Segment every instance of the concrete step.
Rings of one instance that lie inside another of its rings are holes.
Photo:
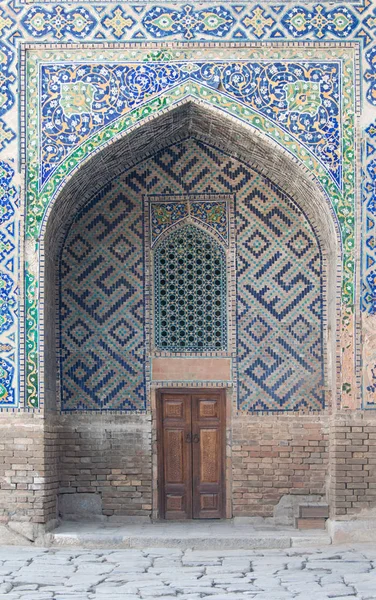
[[[170,548],[206,550],[233,549],[273,549],[295,547],[303,548],[331,544],[330,536],[326,532],[318,531],[301,532],[291,528],[275,528],[259,529],[246,525],[235,525],[232,521],[212,522],[205,521],[200,523],[156,523],[145,525],[138,524],[112,525],[93,523],[66,522],[62,524],[55,530],[45,536],[43,543],[49,546],[67,547],[71,546],[87,548]]]

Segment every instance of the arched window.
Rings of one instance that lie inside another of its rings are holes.
[[[226,271],[226,255],[224,249],[214,238],[198,227],[189,224],[183,226],[166,237],[157,247],[154,254],[155,310],[155,345],[157,349],[180,352],[189,351],[218,351],[227,349],[227,321],[226,298],[227,294]]]

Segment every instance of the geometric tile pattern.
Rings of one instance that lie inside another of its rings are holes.
[[[248,191],[243,200],[237,203],[236,223],[237,233],[238,331],[238,372],[239,408],[247,411],[262,410],[284,411],[304,409],[318,410],[324,407],[323,382],[322,326],[321,262],[319,246],[313,232],[301,211],[290,201],[260,177]]]
[[[119,177],[83,210],[72,226],[66,240],[61,263],[62,406],[63,410],[143,410],[145,403],[143,366],[145,362],[143,283],[142,198],[180,197],[184,205],[188,195],[198,201],[200,194],[216,195],[236,194],[237,272],[239,404],[241,411],[319,409],[323,406],[321,278],[321,262],[316,239],[303,214],[266,180],[245,164],[200,141],[191,138],[165,148]],[[183,230],[196,231],[198,227],[183,220],[181,226],[155,244],[154,253],[167,246],[171,235],[179,241]],[[224,271],[218,279],[221,302],[221,331],[225,332],[224,299],[226,277]],[[200,230],[200,241],[209,239],[213,248],[214,236]],[[185,274],[189,274],[188,248],[184,246]],[[199,297],[196,277],[193,293],[197,311]],[[203,316],[209,317],[214,305],[207,303]],[[195,314],[195,324],[199,325],[200,315]],[[189,319],[188,305],[183,317]],[[167,328],[171,338],[171,320]],[[216,242],[218,249],[224,254],[220,244]]]
[[[157,246],[154,252],[154,307],[155,343],[157,349],[175,352],[194,351],[208,351],[225,350],[227,346],[227,295],[226,272],[226,253],[219,243],[211,236],[194,225],[185,224],[166,236]]]
[[[65,242],[60,265],[61,282],[60,295],[62,410],[111,410],[134,411],[145,409],[145,387],[144,380],[145,354],[144,331],[143,246],[143,229],[141,203],[135,204],[128,194],[129,190],[124,181],[110,185],[84,208],[70,229]]]

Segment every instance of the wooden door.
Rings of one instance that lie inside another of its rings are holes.
[[[159,472],[158,479],[161,517],[167,519],[180,519],[203,518],[208,519],[224,517],[225,504],[224,499],[224,460],[225,444],[224,393],[211,391],[185,392],[164,391],[160,393],[158,402],[159,422],[158,438]]]

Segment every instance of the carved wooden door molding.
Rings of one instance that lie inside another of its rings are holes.
[[[199,391],[163,390],[158,393],[158,475],[160,517],[170,520],[223,518],[225,514],[225,483],[224,479],[225,467],[225,398],[224,391],[199,390]]]

